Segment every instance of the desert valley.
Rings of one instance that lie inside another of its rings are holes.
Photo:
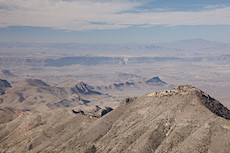
[[[85,153],[106,152],[110,153],[125,152],[147,153],[152,152],[160,153],[167,152],[215,153],[219,152],[228,153],[230,149],[230,94],[230,73],[229,69],[230,65],[229,44],[212,42],[200,40],[189,40],[169,43],[149,44],[48,44],[16,43],[0,44],[1,53],[0,64],[1,71],[0,76],[0,152],[32,152],[74,152]]]

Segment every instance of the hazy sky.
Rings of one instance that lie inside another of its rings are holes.
[[[105,43],[147,42],[147,43],[199,38],[223,42],[230,42],[230,0],[138,0],[51,0],[0,0],[0,42],[7,42],[15,41],[22,42],[76,42]]]

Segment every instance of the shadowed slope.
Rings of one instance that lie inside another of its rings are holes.
[[[6,94],[5,93],[5,91],[6,89],[11,87],[10,83],[6,80],[4,80],[0,79],[0,95]],[[0,102],[1,104],[1,100]]]
[[[75,94],[87,96],[85,95],[101,95],[101,93],[94,90],[94,87],[91,86],[82,81],[78,82],[77,82],[73,80],[67,80],[67,81],[57,86],[60,87],[65,88],[65,90],[71,94]]]

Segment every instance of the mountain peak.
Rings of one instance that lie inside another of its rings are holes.
[[[165,82],[161,80],[158,76],[156,76],[152,78],[145,81],[145,83],[149,84],[154,83],[158,83],[167,84]]]
[[[91,86],[82,81],[81,81],[77,83],[74,88],[71,88],[72,92],[80,94],[89,95],[93,94],[97,95],[101,95],[101,93],[94,90],[94,87]]]
[[[207,108],[212,112],[218,116],[222,117],[228,120],[230,120],[230,110],[229,110],[223,105],[218,101],[213,98],[199,89],[189,85],[182,85],[170,90],[166,90],[159,92],[154,92],[146,95],[149,97],[166,97],[178,95],[184,96],[187,95],[196,95],[199,99],[201,104],[205,106]]]
[[[77,84],[77,85],[84,86],[88,86],[85,82],[81,81],[78,83]]]
[[[191,93],[191,91],[200,91],[200,90],[196,88],[189,85],[183,85],[179,86],[173,89],[166,90],[159,92],[154,92],[146,95],[150,97],[156,96],[158,97],[169,96],[176,95],[178,94],[183,95]]]
[[[42,81],[43,80],[35,79],[26,79],[25,82],[26,83],[29,85],[34,86],[49,86],[49,85]]]

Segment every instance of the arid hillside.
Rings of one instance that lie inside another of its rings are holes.
[[[30,111],[20,113],[18,117],[8,122],[0,124],[0,151],[5,152],[69,152],[89,153],[102,152],[108,153],[125,152],[147,153],[151,152],[160,153],[164,152],[171,153],[181,152],[196,153],[218,153],[216,152],[228,153],[230,149],[230,111],[219,102],[200,90],[190,86],[180,86],[171,90],[167,90],[160,92],[156,92],[136,98],[128,98],[122,101],[116,109],[100,117],[93,116],[83,110],[74,110],[71,108],[63,108],[46,111],[42,113]]]

